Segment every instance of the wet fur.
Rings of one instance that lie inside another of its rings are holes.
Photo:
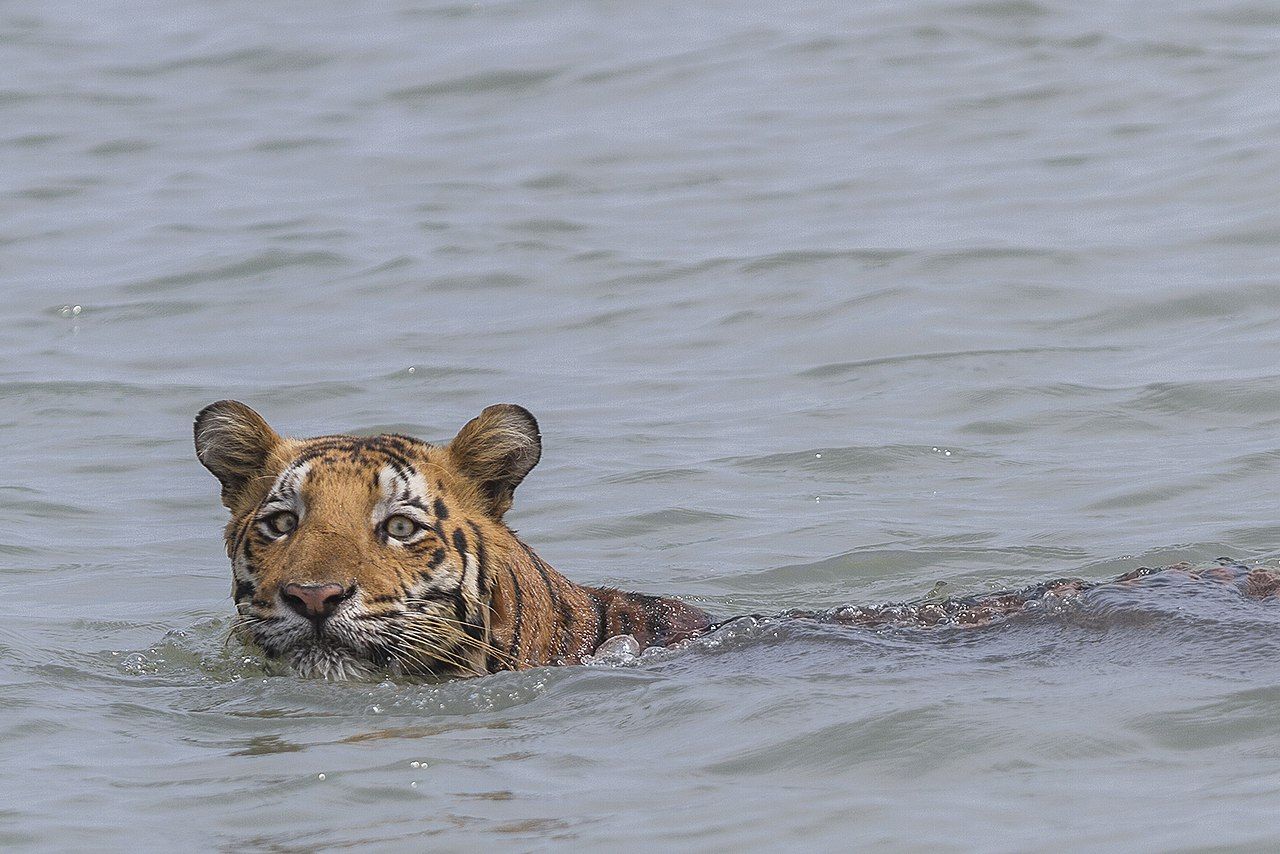
[[[447,445],[433,445],[407,436],[282,438],[246,405],[224,400],[202,410],[195,423],[197,455],[222,484],[222,499],[233,515],[225,530],[240,635],[300,675],[336,679],[365,677],[377,669],[419,675],[468,676],[547,665],[580,663],[610,637],[631,634],[642,647],[673,644],[706,629],[712,621],[703,611],[673,599],[574,584],[540,559],[502,520],[518,484],[539,459],[541,448],[535,419],[524,409],[506,404],[488,408]],[[352,591],[319,627],[285,606],[281,593],[286,584],[337,584]],[[379,528],[380,522],[393,514],[408,515],[423,527],[409,542],[395,541]],[[282,510],[298,515],[297,529],[276,537],[265,521]]]

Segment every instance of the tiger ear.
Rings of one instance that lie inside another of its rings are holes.
[[[448,446],[449,457],[459,470],[478,485],[481,498],[490,516],[498,520],[511,507],[514,490],[541,458],[540,430],[535,419],[525,408],[511,404],[499,404],[488,407],[463,427]]]
[[[272,451],[283,441],[257,412],[239,401],[222,400],[205,407],[196,416],[194,427],[196,454],[200,461],[222,484],[222,501],[228,508],[233,509],[251,481],[262,473]]]

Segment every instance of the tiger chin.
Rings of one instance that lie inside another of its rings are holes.
[[[672,645],[707,631],[713,623],[704,611],[675,599],[574,584],[548,565],[503,522],[516,489],[542,456],[538,423],[526,409],[508,403],[488,407],[444,446],[397,434],[363,437],[338,435],[299,439],[281,437],[252,408],[226,399],[204,408],[194,420],[195,447],[200,462],[220,481],[222,502],[232,513],[224,537],[231,562],[236,634],[299,676],[338,680],[371,678],[384,673],[412,676],[472,676],[551,665],[582,663],[610,638],[631,635],[641,648]]]

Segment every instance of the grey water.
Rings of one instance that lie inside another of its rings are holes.
[[[227,635],[231,606],[216,484],[192,456],[190,418],[212,399],[239,397],[290,435],[393,430],[443,441],[488,403],[521,402],[541,419],[545,452],[508,518],[548,561],[574,580],[684,597],[719,615],[922,599],[1218,556],[1271,563],[1280,548],[1280,13],[1267,2],[1074,3],[1058,0],[628,3],[605,0],[438,2],[14,2],[0,4],[0,840],[4,849],[299,851],[324,850],[1274,850],[1280,846],[1280,605],[1187,586],[1103,592],[1074,609],[973,629],[865,631],[803,623],[743,624],[682,650],[442,684],[317,682],[276,675]]]

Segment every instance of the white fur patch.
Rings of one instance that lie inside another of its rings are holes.
[[[374,671],[370,664],[357,658],[348,651],[322,645],[310,645],[297,648],[290,653],[289,666],[296,675],[305,678],[317,678],[333,681],[366,680],[372,677]]]
[[[409,515],[424,526],[430,521],[414,504],[426,507],[431,499],[426,479],[416,469],[385,465],[378,471],[378,484],[381,498],[376,502],[371,515],[371,523],[376,528],[391,515],[400,514]]]
[[[291,510],[301,519],[305,510],[301,496],[301,487],[311,468],[311,461],[291,464],[277,477],[259,514],[259,516],[282,510]]]
[[[478,608],[480,603],[479,585],[479,568],[478,561],[472,553],[468,552],[464,554],[464,563],[461,581],[462,590],[464,601],[473,608]]]

